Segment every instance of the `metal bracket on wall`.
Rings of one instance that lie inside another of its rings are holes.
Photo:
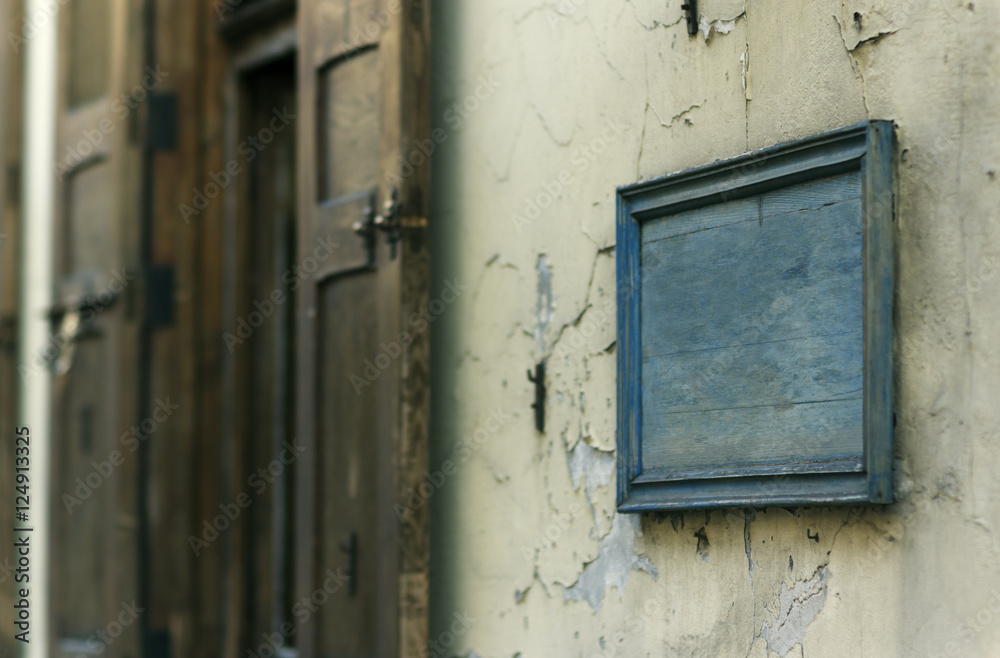
[[[698,33],[698,17],[697,0],[686,0],[686,3],[681,5],[681,9],[685,11],[687,26],[687,31],[690,37]]]
[[[535,423],[537,431],[544,433],[546,388],[545,385],[545,360],[541,360],[535,367],[534,375],[530,369],[527,372],[528,380],[535,384],[535,402],[531,405],[534,410],[535,418]]]

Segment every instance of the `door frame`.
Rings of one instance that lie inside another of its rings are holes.
[[[223,163],[240,162],[238,148],[244,115],[242,104],[244,96],[243,80],[257,70],[297,54],[299,42],[294,12],[273,28],[242,38],[238,45],[231,46],[223,84]],[[245,648],[240,646],[243,635],[243,564],[246,552],[239,535],[231,537],[229,532],[221,536],[220,581],[220,598],[223,607],[222,622],[222,655],[228,658],[241,656]],[[240,249],[244,244],[239,235],[243,196],[247,181],[242,180],[225,188],[222,193],[222,288],[223,292],[222,327],[234,328],[237,321],[241,258]],[[239,468],[241,452],[237,435],[239,399],[238,383],[236,379],[236,356],[223,348],[221,352],[222,381],[221,402],[221,471],[219,481],[220,500],[233,500],[241,489],[234,473]]]

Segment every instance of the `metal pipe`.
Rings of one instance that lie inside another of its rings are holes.
[[[18,358],[21,386],[18,402],[18,426],[30,427],[30,464],[31,502],[29,523],[17,525],[34,529],[21,535],[30,537],[30,642],[21,646],[22,655],[31,658],[48,658],[51,629],[49,562],[50,524],[51,387],[51,374],[47,367],[37,368],[37,362],[49,344],[51,331],[48,314],[53,302],[53,243],[56,183],[51,167],[56,155],[57,105],[57,28],[60,3],[50,0],[25,0],[25,17],[36,29],[24,43],[24,103],[19,278],[19,337]]]

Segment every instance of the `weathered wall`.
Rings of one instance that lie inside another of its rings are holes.
[[[434,323],[434,465],[454,461],[457,471],[437,477],[431,495],[433,542],[431,655],[524,656],[884,656],[1000,656],[999,449],[1000,327],[1000,2],[962,0],[702,0],[703,34],[687,37],[679,0],[481,0],[466,2],[435,2],[435,120],[448,136],[436,153],[433,228],[436,285],[454,279],[469,287]],[[868,118],[893,119],[898,125],[898,211],[896,504],[889,507],[736,510],[669,515],[615,515],[613,465],[615,402],[614,202],[616,186]],[[546,431],[534,431],[533,387],[524,373],[544,356],[549,362]]]

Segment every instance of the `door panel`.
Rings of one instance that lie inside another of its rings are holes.
[[[316,407],[312,417],[318,467],[315,499],[317,576],[321,582],[331,573],[349,580],[319,611],[318,655],[343,656],[378,656],[380,579],[386,576],[378,567],[378,476],[376,452],[378,408],[376,395],[359,395],[351,386],[351,374],[363,372],[365,359],[373,356],[379,330],[378,313],[379,277],[373,251],[375,236],[371,220],[378,178],[380,144],[378,46],[369,46],[323,63],[317,70],[316,173],[316,200],[308,205],[314,209],[311,231],[318,243],[332,238],[337,244],[322,276],[307,284],[313,288],[310,327],[315,329],[316,369]],[[370,234],[361,236],[351,229],[355,224],[364,226]],[[303,246],[303,260],[309,257],[310,248]]]
[[[379,0],[310,0],[307,9],[311,22],[306,26],[309,30],[308,39],[314,61],[322,61],[333,57],[336,53],[344,51],[350,43],[356,44],[356,35],[364,35],[364,28],[371,19],[372,14],[380,9]],[[367,40],[375,40],[379,37],[369,36]]]
[[[82,272],[107,272],[110,263],[108,247],[115,243],[112,225],[109,221],[112,208],[113,183],[111,166],[107,162],[99,161],[66,177],[66,206],[65,221],[61,235],[64,247],[64,256],[59,264],[65,277]]]
[[[316,276],[304,283],[297,298],[297,372],[303,388],[296,397],[298,435],[312,457],[296,478],[298,511],[295,600],[322,600],[297,639],[300,658],[323,656],[422,656],[426,651],[427,508],[400,519],[393,509],[407,487],[418,486],[427,462],[427,332],[415,332],[403,320],[427,301],[426,209],[430,167],[421,167],[404,181],[392,175],[415,140],[429,136],[426,58],[429,30],[428,3],[417,0],[299,0],[299,167],[306,174],[299,178],[299,265],[305,265],[321,240],[339,243]],[[331,594],[337,573],[351,577]]]
[[[372,186],[378,182],[378,161],[380,140],[378,63],[380,54],[376,46],[335,59],[320,70],[317,88],[319,115],[318,133],[322,142],[318,153],[319,199],[335,199]]]
[[[376,431],[377,408],[375,395],[357,395],[350,382],[350,372],[363,372],[365,358],[375,350],[377,326],[375,312],[376,279],[373,273],[361,271],[335,278],[318,286],[318,370],[317,451],[321,475],[317,483],[317,531],[320,542],[319,564],[345,575],[353,581],[320,609],[320,646],[325,654],[340,656],[375,656],[377,625],[377,593],[372,586],[378,579],[375,548],[379,545],[374,522],[376,515]]]
[[[115,359],[105,331],[92,325],[74,342],[72,368],[56,382],[60,406],[55,409],[58,417],[67,421],[60,437],[60,450],[53,452],[53,467],[57,498],[53,520],[53,581],[60,596],[53,597],[54,617],[60,641],[71,639],[83,641],[97,629],[103,629],[108,623],[107,603],[112,594],[108,586],[112,567],[107,560],[108,511],[111,501],[111,490],[104,473],[111,473],[109,455],[112,450],[122,448],[112,436],[111,428],[113,413],[103,387]]]
[[[111,40],[111,0],[70,0],[67,5],[66,21],[69,27],[68,44],[70,56],[69,61],[67,102],[71,108],[100,98],[108,93],[109,75],[109,63]]]

